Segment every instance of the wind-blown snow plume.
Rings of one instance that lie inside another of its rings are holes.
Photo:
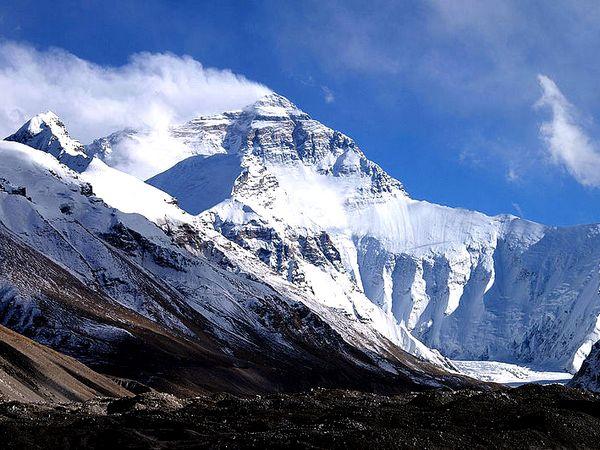
[[[585,186],[600,187],[600,153],[595,145],[577,122],[574,108],[561,92],[553,80],[543,75],[537,77],[544,93],[538,103],[539,106],[549,107],[553,113],[550,121],[543,123],[540,129],[542,137],[546,141],[551,157],[556,164],[563,165],[578,182]]]
[[[53,110],[66,122],[73,135],[85,143],[96,137],[127,127],[163,129],[170,124],[182,122],[200,114],[207,114],[240,108],[271,92],[268,88],[229,71],[207,68],[189,56],[179,56],[168,53],[140,53],[131,56],[127,64],[119,67],[103,66],[92,63],[60,49],[41,51],[16,42],[0,42],[0,90],[2,97],[0,108],[0,133],[3,137],[11,133],[23,122],[41,111]]]

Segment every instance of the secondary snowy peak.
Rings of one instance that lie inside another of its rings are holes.
[[[85,146],[86,153],[92,156],[96,156],[101,155],[108,158],[113,152],[113,147],[120,145],[123,142],[128,139],[134,139],[139,133],[136,129],[127,128],[110,134],[111,135],[96,139],[91,143]]]
[[[54,112],[48,110],[47,112],[36,115],[27,122],[14,134],[5,139],[7,140],[16,141],[29,145],[28,141],[36,145],[30,145],[31,146],[50,153],[57,157],[59,153],[65,153],[73,156],[85,154],[82,144],[75,139],[71,138],[64,124]]]
[[[38,114],[25,123],[17,132],[4,140],[18,142],[49,153],[67,165],[75,169],[79,169],[86,166],[88,159],[84,147],[81,143],[70,136],[64,124],[54,112],[48,110],[47,112]]]

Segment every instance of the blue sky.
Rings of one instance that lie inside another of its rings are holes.
[[[353,137],[369,157],[403,182],[412,197],[493,214],[510,213],[552,225],[600,222],[600,134],[597,123],[600,112],[600,6],[597,2],[573,1],[380,1],[217,1],[19,1],[5,0],[0,6],[0,38],[6,43],[32,46],[43,55],[53,46],[101,66],[121,67],[129,63],[132,54],[143,52],[189,55],[206,67],[230,70],[286,96],[318,120]]]

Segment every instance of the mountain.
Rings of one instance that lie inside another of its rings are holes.
[[[81,170],[86,166],[89,161],[83,145],[78,141],[71,138],[64,124],[54,112],[49,111],[39,114],[28,121],[15,133],[4,140],[18,142],[49,153],[68,166]]]
[[[98,396],[119,397],[133,395],[110,379],[91,370],[87,367],[74,359],[63,355],[39,344],[0,325],[0,399],[25,402],[38,402],[47,401],[51,402],[82,401]]]
[[[194,120],[182,127],[196,131],[195,148],[202,148],[200,141],[210,143],[211,154],[190,156],[147,182],[172,195],[189,214],[199,214],[225,237],[251,251],[294,284],[313,292],[323,302],[365,322],[392,340],[403,326],[428,346],[451,358],[497,360],[575,372],[599,336],[600,295],[597,262],[600,258],[600,225],[560,228],[548,227],[511,216],[490,217],[476,212],[446,207],[412,199],[400,184],[367,158],[352,139],[319,123],[283,97],[273,94],[239,112]],[[367,302],[377,307],[377,313],[363,313]]]
[[[121,306],[151,321],[188,337],[197,332],[191,324],[203,323],[202,330],[219,339],[213,348],[251,362],[263,378],[266,365],[253,359],[258,348],[285,355],[291,363],[281,373],[292,370],[300,340],[304,359],[315,373],[323,370],[323,329],[328,330],[327,347],[347,365],[351,352],[358,351],[372,373],[381,374],[381,367],[416,367],[420,376],[431,369],[430,363],[451,370],[456,369],[448,359],[495,360],[551,370],[577,371],[599,337],[600,276],[596,262],[600,259],[600,225],[561,228],[549,227],[506,215],[492,217],[476,212],[441,206],[411,198],[401,183],[368,158],[351,138],[318,122],[282,96],[271,94],[244,109],[197,119],[162,131],[122,130],[84,147],[87,166],[69,165],[76,171],[60,178],[76,184],[95,206],[105,201],[103,212],[74,217],[69,211],[90,209],[61,204],[56,194],[65,187],[52,187],[44,200],[44,211],[69,210],[58,219],[44,214],[44,219],[70,241],[67,246],[52,249],[46,236],[29,239],[26,244],[75,273]],[[299,306],[311,317],[305,329],[289,322]],[[19,236],[32,236],[31,224],[11,228]],[[161,296],[148,298],[145,280],[149,278]],[[120,269],[124,257],[129,267],[140,268],[144,275]],[[141,374],[133,370],[129,377],[150,380],[149,370]],[[32,179],[21,179],[12,186],[26,186],[28,196]],[[425,376],[416,383],[440,383],[439,379]],[[73,222],[90,238],[73,231]],[[328,372],[330,382],[337,375]]]
[[[166,129],[124,129],[98,139],[85,146],[85,153],[90,156],[96,156],[115,169],[123,171],[143,180],[166,170],[187,157],[199,155],[210,155],[224,153],[220,143],[225,137],[224,133],[230,116],[238,114],[234,112],[220,115],[195,119],[183,125],[172,126]]]
[[[9,328],[78,359],[98,371],[185,396],[213,390],[243,393],[306,389],[315,386],[324,386],[387,391],[473,385],[474,381],[446,371],[408,353],[364,323],[320,303],[312,294],[297,289],[249,252],[213,230],[199,218],[180,210],[170,196],[135,178],[110,167],[93,157],[81,173],[69,169],[50,154],[16,142],[0,142],[0,322]],[[407,334],[407,342],[434,360],[439,357]]]

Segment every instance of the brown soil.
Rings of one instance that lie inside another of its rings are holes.
[[[118,397],[131,395],[129,391],[108,378],[95,372],[76,360],[37,343],[0,325],[0,397],[6,400],[18,400],[24,402],[38,402],[42,401],[59,402],[88,400],[96,396],[109,396]]]

